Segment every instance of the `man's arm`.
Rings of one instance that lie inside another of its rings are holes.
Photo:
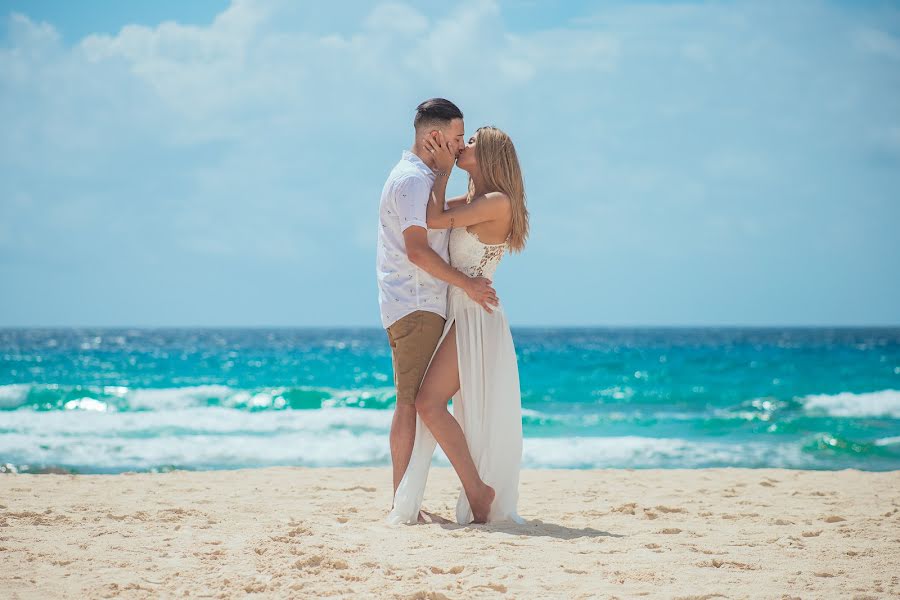
[[[471,278],[448,264],[427,244],[427,230],[418,226],[409,226],[403,232],[407,255],[411,262],[431,275],[448,283],[464,290],[470,298],[481,305],[487,312],[492,313],[491,307],[499,304],[494,288],[490,284],[490,280],[482,277]]]

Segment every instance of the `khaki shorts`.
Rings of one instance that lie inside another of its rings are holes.
[[[413,405],[426,370],[442,334],[446,319],[431,311],[417,310],[403,317],[386,329],[392,353],[392,360],[398,404]]]

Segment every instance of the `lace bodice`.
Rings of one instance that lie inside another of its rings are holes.
[[[459,227],[451,230],[449,243],[450,265],[472,277],[484,277],[492,279],[495,271],[507,247],[507,243],[497,244],[485,244],[473,233],[468,231],[466,227]]]

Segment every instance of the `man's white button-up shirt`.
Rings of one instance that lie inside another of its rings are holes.
[[[380,218],[376,264],[382,325],[385,329],[404,316],[417,310],[428,310],[446,318],[448,284],[414,265],[407,257],[403,231],[412,225],[426,228],[426,210],[435,176],[430,168],[412,152],[404,151],[401,159],[391,172],[383,188],[380,204]],[[449,264],[449,229],[427,230],[428,245]]]

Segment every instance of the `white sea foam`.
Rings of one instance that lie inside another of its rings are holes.
[[[173,388],[166,388],[152,389],[142,388],[136,389],[120,388],[117,395],[124,396],[131,410],[167,410],[197,406],[205,406],[208,399],[217,398],[227,398],[236,392],[225,385],[202,385]]]
[[[66,410],[83,410],[106,411],[108,407],[107,403],[87,397],[77,399],[68,401],[63,405]]]
[[[212,404],[223,406],[254,410],[265,409],[281,409],[288,405],[287,395],[294,394],[312,393],[314,398],[321,394],[323,408],[349,406],[369,407],[386,405],[393,397],[394,391],[392,387],[384,387],[348,390],[335,388],[306,386],[288,387],[270,387],[253,390],[247,390],[214,384],[164,388],[133,388],[117,386],[88,387],[78,391],[87,395],[64,403],[62,408],[69,411],[88,410],[101,411],[169,411],[182,409],[206,407]],[[31,389],[54,390],[60,398],[65,390],[65,386],[47,385],[12,384],[0,386],[0,409],[13,409],[24,407]]]
[[[167,465],[196,469],[253,467],[276,465],[319,466],[386,466],[390,464],[389,444],[386,432],[325,431],[283,431],[266,435],[231,434],[227,436],[204,434],[165,437],[113,437],[90,435],[72,436],[59,433],[39,436],[24,434],[8,434],[0,437],[0,455],[13,464],[32,464],[66,465],[88,470],[109,471],[138,470]],[[796,447],[786,445],[695,443],[686,440],[631,437],[608,438],[525,438],[524,443],[523,468],[692,468],[706,466],[760,466],[793,468],[813,466],[813,459]],[[437,446],[434,459],[436,465],[449,466],[445,454]]]
[[[836,417],[885,417],[900,418],[900,390],[889,389],[870,393],[855,393],[845,392],[833,395],[809,395],[799,399],[803,404],[805,409],[810,412],[821,412]]]
[[[140,470],[167,465],[192,469],[253,467],[277,465],[322,466],[371,466],[389,464],[390,456],[387,436],[374,433],[355,433],[345,430],[327,433],[293,432],[265,436],[253,435],[209,435],[175,436],[164,438],[112,438],[108,437],[51,435],[39,437],[16,434],[0,435],[0,454],[7,463],[35,465],[65,465],[85,470],[104,471]]]
[[[10,409],[15,408],[23,404],[29,392],[31,386],[27,384],[9,384],[7,385],[0,385],[0,409]]]
[[[294,432],[328,432],[340,429],[355,431],[372,430],[382,432],[389,431],[393,411],[351,408],[338,408],[318,410],[292,410],[249,412],[244,410],[222,407],[206,407],[162,411],[140,412],[68,411],[42,411],[20,410],[0,414],[0,425],[13,432],[38,436],[45,435],[92,435],[107,437],[127,437],[186,436],[210,434],[218,435],[275,434]]]
[[[8,432],[0,436],[0,456],[10,463],[65,465],[91,470],[140,470],[162,465],[178,465],[189,468],[231,468],[283,464],[314,466],[353,466],[390,464],[388,436],[393,411],[349,408],[249,412],[225,407],[210,407],[148,412],[51,411],[18,410],[0,414],[0,426]]]
[[[524,439],[523,464],[528,467],[547,468],[616,468],[620,467],[637,468],[694,468],[706,466],[733,466],[756,467],[760,466],[792,468],[809,465],[811,459],[796,445],[757,442],[739,443],[704,442],[675,438],[656,438],[636,436],[607,437],[529,438]]]
[[[185,468],[232,468],[274,465],[335,466],[385,466],[390,464],[388,435],[393,411],[350,408],[250,412],[222,407],[210,407],[148,412],[60,411],[16,410],[0,414],[0,426],[7,432],[0,436],[0,454],[6,463],[68,466],[87,471],[141,470],[164,465],[175,465]],[[734,466],[809,467],[817,459],[802,451],[800,444],[761,442],[732,443],[632,436],[611,437],[575,437],[529,438],[524,439],[523,468],[600,468],[611,467],[650,468]],[[434,463],[445,466],[450,464],[438,446]]]
[[[390,464],[388,436],[393,410],[338,406],[319,409],[247,411],[245,403],[206,406],[205,395],[221,396],[236,392],[225,386],[198,386],[161,391],[161,397],[144,397],[157,408],[162,404],[175,407],[168,410],[126,411],[105,410],[89,398],[72,399],[70,409],[45,411],[26,409],[0,412],[0,458],[14,464],[70,466],[85,471],[141,470],[168,464],[197,469],[250,467],[275,465],[334,466],[384,466]],[[524,441],[523,468],[691,468],[709,466],[811,468],[829,466],[829,458],[804,449],[803,441],[770,439],[726,442],[722,439],[691,439],[632,436],[605,437],[572,435],[564,437],[527,437]],[[804,399],[809,411],[840,411],[840,415],[881,415],[897,409],[898,392],[890,390],[873,394],[843,394],[832,396],[810,396]],[[531,419],[559,421],[563,424],[585,426],[592,415],[555,415],[524,408],[523,413]],[[2,386],[6,397],[23,398],[28,386]],[[894,447],[900,439],[885,431],[875,445]],[[439,447],[435,454],[435,464],[450,465]],[[122,388],[104,394],[125,397],[134,391]],[[269,399],[281,392],[274,388],[266,393]],[[202,406],[183,406],[196,400]]]

